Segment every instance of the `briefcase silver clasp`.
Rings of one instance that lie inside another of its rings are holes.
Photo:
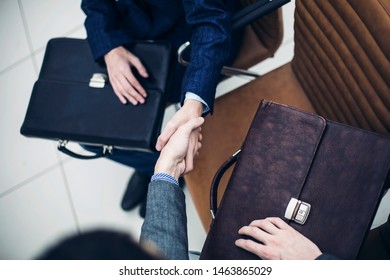
[[[94,73],[91,78],[89,83],[89,87],[96,88],[104,88],[105,84],[105,83],[108,79],[108,76],[106,74],[102,73]]]
[[[311,208],[310,204],[299,200],[294,198],[291,198],[284,215],[286,219],[292,220],[298,223],[303,225],[306,221],[309,214]]]

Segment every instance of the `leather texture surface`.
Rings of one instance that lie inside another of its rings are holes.
[[[234,241],[241,237],[238,233],[238,229],[254,220],[269,217],[282,217],[291,198],[296,198],[312,205],[308,219],[303,226],[286,220],[295,228],[317,244],[323,252],[330,253],[344,259],[354,259],[370,227],[385,187],[389,187],[390,153],[390,138],[341,124],[327,121],[321,117],[303,112],[291,107],[270,102],[262,102],[249,130],[223,198],[209,232],[201,255],[201,259],[254,259],[258,257],[235,246]]]
[[[243,87],[239,88],[216,100],[215,112],[213,116],[207,118],[203,127],[203,145],[199,157],[195,158],[195,170],[186,176],[186,182],[205,230],[208,231],[211,220],[209,209],[209,190],[212,179],[221,164],[241,147],[258,105],[262,98],[291,106],[310,112],[315,112],[328,119],[385,134],[390,134],[390,87],[389,54],[390,46],[390,4],[390,0],[358,1],[327,1],[295,0],[295,53],[292,61],[284,66],[252,81]],[[221,194],[231,174],[227,171],[221,183]]]
[[[169,45],[163,42],[156,44],[148,42],[137,43],[131,47],[132,52],[141,58],[151,78],[145,79],[138,77],[148,94],[145,104],[135,106],[121,104],[108,81],[104,88],[92,88],[88,85],[93,73],[107,73],[105,67],[94,62],[87,40],[66,38],[51,39],[47,46],[43,63],[38,80],[34,86],[27,112],[21,131],[23,135],[42,138],[68,140],[82,143],[111,145],[124,148],[154,150],[154,146],[160,130],[165,104],[164,93],[168,86],[171,57],[171,50]]]
[[[283,38],[283,24],[282,9],[280,8],[268,14],[246,27],[243,31],[243,37],[239,52],[236,59],[233,64],[233,67],[242,68],[246,69],[256,64],[269,57],[273,56],[275,52],[279,47]],[[248,6],[257,1],[254,0],[239,0],[242,7]]]
[[[312,1],[302,0],[296,2],[295,25],[295,54],[292,64],[294,72],[308,97],[319,114],[329,119],[374,131],[388,134],[390,130],[390,29],[389,0],[359,1],[340,1],[336,0],[324,1]]]

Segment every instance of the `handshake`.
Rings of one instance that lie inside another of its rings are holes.
[[[161,153],[155,167],[154,173],[164,173],[173,177],[177,180],[183,175],[193,170],[193,160],[198,151],[201,147],[202,136],[201,131],[201,126],[204,121],[204,117],[197,117],[195,118],[191,118],[186,122],[178,127],[176,131],[172,135],[161,150]]]

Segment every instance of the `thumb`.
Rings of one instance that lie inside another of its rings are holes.
[[[183,125],[181,126],[181,130],[185,132],[185,134],[189,134],[188,135],[194,130],[200,127],[204,122],[204,118],[202,117],[196,117],[191,119]]]

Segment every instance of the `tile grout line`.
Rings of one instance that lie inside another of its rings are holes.
[[[28,178],[5,191],[1,193],[0,194],[0,199],[16,191],[25,186],[31,182],[43,176],[59,167],[60,167],[60,163],[56,163],[40,172]],[[69,159],[68,159],[64,161],[69,161]]]
[[[65,188],[70,206],[71,208],[73,218],[76,225],[77,233],[80,234],[81,232],[80,224],[79,222],[73,200],[69,186],[69,183],[67,179],[66,173],[64,167],[64,163],[65,163],[71,160],[71,158],[70,158],[66,161],[62,161],[59,155],[60,154],[57,154],[57,158],[59,162],[60,171],[63,178],[64,184],[65,184]]]
[[[19,9],[22,19],[26,37],[27,39],[28,45],[30,52],[29,58],[31,58],[36,75],[38,76],[39,72],[38,66],[34,54],[33,45],[29,31],[28,26],[23,7],[21,0],[18,0]],[[68,180],[67,180],[64,168],[63,163],[57,155],[58,163],[54,166],[60,168],[61,175],[62,175],[65,186],[66,191],[70,205],[72,213],[76,226],[78,233],[80,233],[80,227],[78,219],[76,213],[74,205],[69,188]],[[25,184],[19,184],[10,190],[2,194],[0,194],[0,198],[22,187]],[[54,167],[53,167],[45,172],[42,172],[38,175],[43,175]],[[77,27],[68,32],[72,32],[72,30],[76,30],[81,27]],[[29,179],[37,178],[39,176],[35,176]]]
[[[28,59],[32,59],[33,61],[33,66],[36,73],[38,76],[39,71],[38,67],[37,67],[35,59],[35,55],[39,54],[40,52],[44,52],[46,47],[45,46],[41,47],[34,51],[33,49],[32,51],[29,45],[30,53],[30,54],[18,60],[14,63],[0,70],[0,75],[1,75],[11,70],[20,64],[28,60]],[[83,28],[83,25],[80,25],[76,27],[65,33],[64,36],[67,36],[73,33],[82,28]]]
[[[57,168],[59,168],[64,181],[66,191],[70,205],[72,213],[76,226],[77,232],[80,233],[81,231],[78,219],[76,213],[72,197],[69,188],[69,186],[64,169],[64,164],[65,164],[73,159],[69,158],[62,160],[57,156],[58,160],[58,163],[54,164],[33,176],[14,186],[0,194],[0,199],[1,199],[14,192],[24,187],[30,183],[52,171],[56,169]]]
[[[73,28],[64,34],[64,36],[67,36],[77,31],[82,28],[84,28],[84,25],[82,24],[79,25]]]
[[[1,70],[0,71],[0,75],[1,75],[11,70],[16,67],[20,64],[28,60],[29,59],[31,59],[31,55],[28,55],[20,59],[14,63]]]
[[[21,15],[24,28],[27,41],[30,54],[29,56],[32,60],[33,66],[36,74],[38,77],[38,68],[37,63],[33,55],[33,46],[31,38],[29,31],[27,22],[24,11],[23,6],[21,2],[21,0],[18,0],[18,4],[20,13]]]

